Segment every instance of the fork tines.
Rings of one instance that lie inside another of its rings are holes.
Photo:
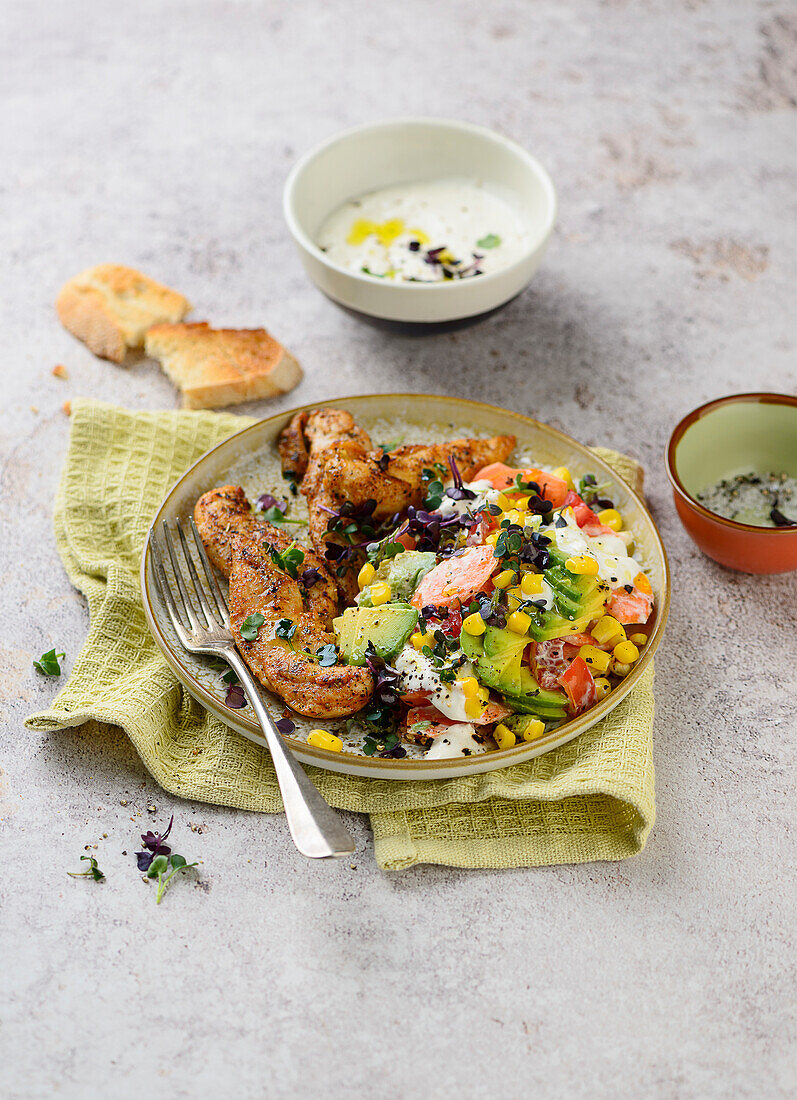
[[[178,549],[166,519],[162,521],[162,533],[176,585],[176,596],[174,586],[170,583],[164,563],[165,558],[155,528],[151,529],[149,538],[153,561],[153,572],[162,597],[176,630],[183,640],[186,620],[194,632],[216,625],[229,626],[229,615],[226,601],[209,561],[195,522],[192,517],[188,524],[207,583],[206,588],[199,576],[187,537],[180,522],[175,523],[179,544]],[[189,595],[187,572],[199,609]]]

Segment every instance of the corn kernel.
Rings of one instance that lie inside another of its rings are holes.
[[[507,590],[507,601],[510,612],[511,611],[517,610],[525,599],[521,589],[519,586],[515,586]]]
[[[522,735],[524,740],[528,742],[536,739],[543,735],[545,731],[545,723],[541,720],[537,718],[529,718],[522,729]]]
[[[486,626],[481,616],[477,611],[467,616],[463,621],[462,626],[466,633],[472,636],[478,636],[484,634]]]
[[[542,574],[529,573],[523,575],[520,585],[521,592],[525,596],[531,596],[543,592],[543,579]]]
[[[531,618],[526,612],[520,611],[515,611],[507,617],[507,628],[515,633],[522,635],[527,633],[531,623]]]
[[[603,673],[607,671],[611,662],[611,655],[603,650],[599,649],[592,645],[587,644],[580,647],[579,651],[579,655],[587,664],[592,672]]]
[[[518,496],[514,503],[514,509],[524,514],[529,508],[529,502],[528,497],[522,496]]]
[[[571,473],[567,467],[561,466],[556,468],[552,472],[553,476],[565,481],[569,489],[574,489],[574,485]]]
[[[631,670],[631,665],[622,663],[615,662],[613,663],[612,672],[617,676],[623,678],[629,674]]]
[[[515,575],[514,571],[510,569],[500,571],[493,579],[493,583],[495,587],[501,589],[506,588],[513,582]]]
[[[434,638],[432,634],[428,632],[416,632],[412,634],[411,639],[412,644],[416,650],[421,650],[426,646],[432,647],[434,644]]]
[[[358,574],[358,583],[360,590],[371,584],[375,577],[376,571],[373,565],[369,561],[363,565]]]
[[[466,697],[476,697],[480,686],[478,680],[473,676],[467,676],[456,681]]]
[[[597,515],[600,522],[609,527],[616,532],[621,530],[623,526],[623,519],[620,513],[616,509],[608,508],[598,512]]]
[[[633,642],[626,640],[618,644],[614,647],[612,653],[618,663],[625,664],[633,664],[639,657],[639,650]]]
[[[370,592],[372,602],[375,607],[388,602],[391,598],[392,594],[391,586],[386,582],[377,582],[371,585]]]
[[[613,645],[626,639],[626,633],[624,628],[614,616],[605,615],[600,618],[590,632],[597,642],[601,645],[609,643]]]
[[[494,547],[495,547],[500,534],[500,532],[493,532],[485,538],[485,543]]]
[[[581,556],[568,558],[565,564],[566,569],[571,573],[575,575],[596,575],[598,572],[598,562],[593,558],[582,554]]]
[[[649,579],[647,577],[644,573],[640,572],[634,579],[634,586],[640,591],[648,595],[652,595],[652,590]]]
[[[512,503],[508,497],[500,491],[495,499],[495,503],[504,511],[509,511],[512,507]]]
[[[334,752],[341,752],[343,749],[343,743],[340,738],[326,730],[322,729],[316,729],[311,732],[307,739],[308,745]]]
[[[481,717],[484,709],[484,705],[480,699],[474,697],[466,699],[464,706],[466,717],[473,719]]]
[[[602,700],[611,690],[611,685],[609,680],[604,677],[599,677],[594,680],[598,701]]]
[[[503,723],[499,723],[495,728],[493,732],[493,736],[498,746],[501,750],[512,748],[516,743],[516,734]]]
[[[644,647],[648,641],[648,636],[643,633],[636,633],[629,636],[629,640],[634,643],[638,647]]]

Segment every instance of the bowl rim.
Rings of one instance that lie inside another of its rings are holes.
[[[627,677],[591,709],[565,722],[569,728],[565,737],[557,736],[562,727],[556,727],[534,742],[521,742],[511,748],[484,754],[499,762],[493,767],[478,766],[482,756],[471,758],[478,764],[462,773],[475,775],[531,760],[573,740],[607,715],[628,695],[647,669],[662,639],[669,613],[671,598],[671,574],[667,552],[657,525],[643,496],[593,450],[560,430],[520,412],[483,402],[449,395],[405,393],[347,395],[330,399],[329,405],[346,408],[347,402],[380,399],[422,400],[427,397],[459,407],[466,406],[477,415],[481,411],[506,413],[533,429],[540,428],[565,446],[588,455],[610,478],[620,481],[634,502],[647,517],[662,570],[660,599],[656,621],[647,646]],[[144,540],[139,571],[139,580],[147,624],[160,651],[176,676],[205,709],[255,743],[265,744],[256,724],[236,711],[232,712],[201,683],[182,662],[179,650],[166,637],[154,611],[149,579],[151,561],[150,542],[152,533],[184,483],[218,450],[249,433],[256,433],[277,420],[288,421],[295,413],[316,408],[320,402],[316,401],[268,415],[219,441],[195,461],[170,487],[152,518]],[[398,780],[427,778],[432,771],[440,778],[457,774],[463,762],[460,758],[400,761],[351,755],[345,774],[361,775],[377,772]],[[303,741],[294,741],[293,752],[300,752],[307,762],[338,771],[333,765],[339,754],[312,746]],[[244,717],[247,729],[233,724]]]
[[[558,208],[557,192],[551,176],[541,162],[518,143],[485,126],[461,120],[419,115],[402,117],[360,124],[336,133],[318,143],[302,154],[292,167],[284,184],[282,201],[283,215],[289,230],[295,241],[319,262],[331,270],[367,285],[389,286],[392,291],[409,295],[421,292],[451,290],[462,285],[461,281],[451,280],[434,283],[390,282],[386,283],[378,277],[352,271],[333,261],[318,246],[300,225],[294,209],[294,199],[298,180],[311,162],[328,148],[355,135],[413,124],[431,125],[443,129],[455,130],[488,138],[503,146],[533,171],[542,185],[547,197],[547,217],[542,231],[515,262],[507,267],[482,275],[477,282],[483,286],[520,269],[536,251],[548,241],[555,225]]]
[[[743,523],[723,516],[706,508],[685,488],[677,472],[675,461],[677,447],[690,428],[701,419],[718,408],[732,404],[772,404],[797,407],[797,396],[765,391],[729,395],[711,400],[695,408],[680,420],[673,431],[665,451],[665,463],[668,476],[674,491],[694,510],[704,517],[734,530],[768,537],[778,535],[797,533],[796,527],[766,527]]]

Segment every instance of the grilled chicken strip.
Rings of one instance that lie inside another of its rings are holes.
[[[303,486],[306,495],[315,490],[322,463],[319,458],[325,450],[337,442],[349,441],[357,443],[366,451],[371,449],[372,445],[369,435],[357,425],[350,413],[345,410],[328,407],[308,412],[298,412],[280,435],[278,443],[283,473],[298,483],[304,479]]]
[[[301,547],[305,556],[297,580],[275,565],[264,543],[283,553],[294,541],[279,528],[255,517],[241,486],[227,486],[204,493],[195,506],[195,521],[211,561],[229,578],[230,622],[236,645],[259,680],[299,713],[313,718],[332,718],[352,714],[367,703],[373,691],[373,680],[368,669],[345,665],[321,666],[313,657],[322,646],[337,641],[330,628],[337,606],[337,593],[324,561],[312,550]],[[246,641],[239,632],[243,621],[257,611],[266,619],[253,642]],[[288,619],[297,626],[290,642],[276,637],[275,630],[280,619]],[[320,578],[308,586],[302,583],[301,574],[305,568],[316,568]]]
[[[418,444],[402,446],[391,452],[367,451],[355,441],[337,441],[325,449],[318,487],[308,498],[311,540],[319,556],[326,556],[328,542],[342,542],[341,538],[328,530],[332,516],[338,514],[346,501],[356,509],[372,499],[377,502],[370,519],[376,524],[406,510],[410,505],[421,506],[426,488],[421,471],[438,463],[447,467],[449,458],[453,458],[462,477],[467,481],[484,465],[508,458],[515,446],[515,436],[499,436],[485,439],[461,439],[439,444]],[[335,579],[344,598],[349,604],[357,594],[356,572],[363,559],[361,552],[348,556],[345,571]],[[305,493],[306,478],[301,487]]]

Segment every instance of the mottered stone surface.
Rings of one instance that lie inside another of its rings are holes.
[[[700,555],[677,523],[661,457],[672,425],[695,404],[732,390],[795,389],[794,322],[795,15],[786,2],[524,2],[460,0],[385,2],[93,4],[6,0],[0,41],[2,254],[2,625],[0,824],[0,1091],[7,1097],[511,1096],[778,1097],[793,1094],[793,891],[794,577],[753,578],[726,572]],[[632,862],[500,872],[423,867],[389,877],[376,870],[366,821],[350,820],[360,848],[352,864],[303,864],[292,851],[283,820],[181,802],[155,788],[119,731],[87,727],[48,737],[23,730],[23,718],[49,701],[57,686],[33,673],[30,660],[55,644],[69,669],[87,631],[86,605],[66,580],[52,540],[51,509],[69,425],[61,403],[82,393],[136,408],[175,407],[175,392],[152,362],[102,363],[59,327],[52,304],[60,283],[86,266],[109,260],[135,265],[189,295],[197,318],[234,326],[267,325],[303,362],[307,378],[295,394],[247,413],[362,391],[454,392],[522,409],[584,440],[631,452],[646,464],[649,499],[670,553],[674,580],[669,630],[657,661],[656,761],[659,817],[645,852]],[[469,331],[420,339],[380,333],[340,312],[305,280],[280,217],[280,187],[297,154],[347,124],[400,114],[453,115],[486,124],[521,141],[547,164],[559,188],[562,212],[547,260],[531,288],[502,312]],[[174,848],[202,862],[198,880],[179,881],[160,907],[134,868],[138,834],[175,813]],[[94,845],[106,883],[67,878],[86,846]]]

